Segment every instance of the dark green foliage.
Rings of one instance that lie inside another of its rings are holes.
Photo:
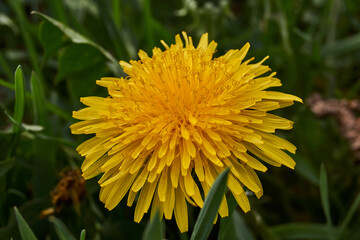
[[[85,197],[78,202],[65,205],[51,217],[45,214],[52,206],[50,193],[60,179],[61,172],[80,167],[82,159],[74,150],[86,137],[70,135],[69,125],[75,122],[70,113],[82,107],[79,98],[87,95],[106,96],[105,90],[94,83],[102,77],[125,76],[117,61],[136,59],[137,49],[143,49],[151,55],[151,49],[156,46],[161,47],[161,38],[169,44],[174,43],[174,36],[184,30],[193,37],[195,44],[202,33],[209,32],[209,39],[218,42],[217,57],[231,49],[240,49],[247,41],[252,45],[246,59],[254,56],[256,62],[269,54],[270,58],[266,62],[282,81],[281,91],[294,94],[304,99],[317,92],[326,97],[342,99],[359,99],[360,95],[360,4],[351,0],[299,0],[295,1],[273,0],[184,0],[180,1],[86,0],[25,0],[0,0],[0,105],[1,109],[0,120],[0,239],[35,239],[34,233],[38,239],[139,239],[143,236],[171,239],[187,239],[200,231],[193,228],[200,210],[189,206],[189,233],[179,234],[174,220],[160,222],[158,218],[146,215],[140,225],[133,222],[134,208],[128,208],[124,200],[111,213],[98,201],[99,187],[96,179],[87,181]],[[297,163],[295,171],[269,166],[267,172],[258,174],[264,188],[264,196],[260,199],[249,195],[252,211],[246,214],[241,211],[232,197],[228,195],[229,218],[220,219],[211,229],[209,239],[360,239],[360,202],[359,181],[360,165],[343,137],[337,122],[331,118],[319,118],[312,113],[307,105],[296,105],[275,112],[294,121],[294,130],[275,133],[293,142],[299,149],[293,157]]]

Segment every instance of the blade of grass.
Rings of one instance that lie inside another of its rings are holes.
[[[161,240],[163,239],[161,227],[161,222],[159,214],[159,213],[158,209],[155,214],[151,220],[148,223],[143,233],[143,235],[142,239],[145,240]]]
[[[67,121],[73,122],[74,120],[69,113],[56,106],[49,102],[46,102],[46,107],[52,112],[58,116],[62,118]],[[0,85],[1,85],[9,89],[14,90],[15,88],[14,84],[8,82],[2,79],[0,79]],[[25,91],[25,96],[28,101],[32,99],[31,93],[27,91]]]
[[[15,88],[14,84],[4,80],[5,79],[0,79],[0,85],[1,85],[12,90],[16,89]]]
[[[349,224],[353,216],[358,208],[359,208],[360,204],[360,192],[359,192],[355,199],[346,215],[344,220],[339,229],[337,239],[342,239],[341,237],[345,230]]]
[[[151,12],[151,5],[150,0],[143,0],[143,10],[144,12],[143,17],[144,25],[146,36],[147,42],[146,40],[148,50],[150,51],[155,45],[154,37],[153,20]]]
[[[53,225],[57,236],[60,240],[76,240],[76,239],[72,234],[70,231],[63,222],[59,219],[53,216],[51,216],[50,215],[49,220]]]
[[[30,57],[30,60],[33,67],[41,79],[44,79],[41,70],[40,72],[40,67],[39,63],[38,58],[33,40],[29,32],[29,24],[26,18],[25,12],[24,9],[19,0],[8,0],[10,6],[11,6],[15,13],[16,17],[19,22],[20,27],[22,35],[23,36],[26,48],[29,53]]]
[[[40,196],[49,192],[52,187],[54,181],[55,165],[55,151],[53,143],[39,138],[37,138],[34,143],[34,154],[35,158],[34,165],[34,196]],[[30,79],[34,111],[34,124],[40,125],[44,127],[43,133],[52,136],[52,131],[50,123],[46,109],[46,102],[42,85],[39,79],[33,71]]]
[[[24,218],[23,218],[21,214],[18,210],[17,207],[14,207],[14,210],[20,233],[22,239],[25,240],[35,240],[37,239],[27,223],[26,222]]]
[[[324,237],[328,235],[328,230],[327,226],[323,224],[307,223],[290,223],[286,224],[282,224],[271,228],[274,233],[282,239],[324,239]]]
[[[99,50],[112,64],[116,70],[117,71],[113,73],[120,75],[122,71],[118,62],[110,53],[100,46],[79,33],[60,22],[46,15],[39,12],[34,11],[31,13],[40,16],[43,20],[47,21],[52,24],[64,33],[71,41],[75,43],[86,44],[91,46]]]
[[[63,145],[68,146],[75,149],[77,146],[77,144],[75,143],[62,138],[49,136],[44,134],[36,133],[35,136],[41,139],[49,142],[50,141],[59,144]]]
[[[345,55],[356,51],[360,49],[360,34],[357,34],[341,40],[339,40],[334,42],[333,44],[325,46],[322,51],[323,55]]]
[[[275,1],[275,2],[279,12],[278,13],[278,21],[281,35],[283,43],[283,46],[285,51],[288,55],[292,55],[293,53],[293,52],[290,41],[289,34],[289,30],[287,18],[283,8],[282,1],[278,0]]]
[[[35,123],[44,127],[46,129],[44,130],[49,130],[50,126],[50,125],[47,114],[46,107],[46,102],[44,94],[44,90],[42,85],[39,79],[36,74],[33,71],[31,77],[30,81],[33,101],[35,103],[33,104],[34,110]]]
[[[114,45],[117,55],[118,59],[124,56],[123,54],[123,50],[120,43],[122,43],[122,38],[121,40],[120,34],[113,18],[112,17],[107,1],[103,1],[97,0],[96,2],[99,9],[101,13],[100,15],[103,19],[104,24],[109,35],[113,45]],[[119,2],[121,1],[116,1]]]
[[[332,239],[334,239],[333,230],[332,224],[333,225],[330,212],[329,194],[328,191],[328,185],[327,174],[324,166],[322,163],[320,171],[320,195],[323,209],[327,223],[328,229],[328,236]]]
[[[121,13],[121,1],[117,0],[112,0],[112,15],[114,22],[114,23],[118,29],[121,29],[122,24]]]
[[[21,66],[19,65],[16,70],[15,73],[15,106],[13,119],[18,123],[13,125],[13,132],[18,132],[20,124],[21,124],[24,113],[25,105],[25,96],[24,98],[25,92],[25,81],[23,72]]]
[[[83,229],[80,234],[80,240],[85,240],[86,236],[86,231],[87,230]]]
[[[227,180],[229,169],[226,169],[218,176],[211,188],[204,202],[203,208],[201,210],[195,224],[193,234],[192,232],[191,240],[203,240],[207,239],[213,226],[213,222],[215,218],[218,213],[218,209],[223,198],[224,193],[226,189],[227,184]]]

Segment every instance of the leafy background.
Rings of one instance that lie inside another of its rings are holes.
[[[283,84],[281,91],[297,95],[305,99],[316,91],[327,98],[352,99],[359,98],[360,82],[360,6],[357,1],[345,0],[247,0],[207,0],[158,1],[142,0],[8,0],[0,2],[0,131],[0,239],[21,239],[19,229],[32,231],[40,239],[72,239],[71,235],[78,237],[82,229],[86,229],[86,239],[140,239],[149,220],[147,215],[139,225],[132,221],[134,208],[128,208],[124,202],[109,213],[98,200],[99,188],[95,180],[86,182],[86,196],[78,202],[69,203],[53,216],[43,216],[42,211],[52,207],[50,192],[60,180],[61,173],[70,169],[78,169],[82,161],[74,148],[87,137],[70,135],[69,126],[75,121],[71,117],[71,111],[81,108],[79,97],[91,95],[105,96],[106,92],[95,84],[95,80],[105,76],[125,76],[117,64],[118,60],[137,59],[138,48],[149,52],[162,39],[169,43],[174,42],[174,36],[184,30],[196,40],[204,32],[209,32],[209,38],[218,42],[218,57],[228,50],[240,48],[248,41],[251,45],[248,57],[254,56],[258,61],[269,54],[268,65],[277,73]],[[297,163],[295,170],[271,167],[265,174],[258,173],[264,187],[264,196],[259,200],[250,195],[252,211],[246,214],[237,209],[233,199],[228,200],[233,211],[230,217],[219,220],[209,235],[209,239],[360,239],[360,220],[359,216],[360,192],[360,165],[352,153],[346,140],[342,137],[336,120],[331,118],[317,118],[306,105],[297,104],[276,113],[295,121],[294,129],[288,132],[283,131],[276,133],[292,142],[299,148],[294,158]],[[190,232],[179,234],[174,220],[162,222],[162,235],[168,239],[189,239],[200,209],[189,208]],[[151,232],[151,226],[160,227],[159,223],[150,224],[145,233]],[[24,229],[25,220],[30,227]]]

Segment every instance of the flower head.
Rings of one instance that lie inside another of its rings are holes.
[[[250,63],[254,58],[243,61],[250,46],[247,42],[241,50],[230,50],[224,55],[217,58],[213,57],[217,44],[213,41],[208,44],[208,34],[203,34],[197,47],[193,45],[192,38],[183,33],[185,45],[178,34],[175,38],[175,44],[169,47],[165,42],[161,41],[166,49],[154,48],[152,58],[140,50],[139,55],[140,61],[120,62],[128,78],[103,78],[96,83],[107,88],[109,94],[108,98],[94,97],[81,98],[81,102],[89,106],[73,113],[73,117],[83,121],[71,125],[72,134],[96,134],[92,138],[82,143],[77,150],[85,159],[82,165],[83,177],[88,179],[103,173],[99,183],[101,187],[100,199],[110,211],[127,195],[127,205],[131,206],[138,195],[134,216],[134,221],[139,222],[152,204],[152,212],[157,208],[166,219],[171,219],[173,212],[181,233],[188,230],[187,202],[195,206],[202,207],[204,199],[218,174],[229,166],[230,172],[227,185],[242,209],[246,212],[250,210],[249,202],[244,190],[245,187],[261,197],[263,190],[255,171],[267,171],[262,161],[275,166],[284,165],[293,169],[296,163],[283,150],[295,153],[296,147],[287,141],[272,134],[277,129],[292,129],[293,122],[269,113],[268,111],[292,105],[294,101],[303,101],[298,97],[274,91],[265,91],[266,88],[281,86],[280,80],[274,77],[275,73],[260,77],[271,69],[263,64],[267,57],[257,63]],[[219,209],[220,217],[229,215],[225,197]]]

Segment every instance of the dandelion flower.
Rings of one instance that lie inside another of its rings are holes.
[[[127,195],[127,205],[131,207],[138,195],[133,219],[139,223],[152,204],[151,211],[159,209],[161,216],[171,220],[173,212],[180,232],[188,231],[187,202],[201,208],[205,197],[217,176],[226,168],[230,168],[227,186],[244,212],[250,211],[250,205],[244,189],[252,190],[258,198],[262,196],[263,190],[255,170],[264,172],[268,169],[263,162],[276,166],[284,165],[293,169],[296,163],[283,150],[295,153],[296,147],[287,141],[273,134],[276,129],[292,129],[293,122],[267,112],[288,106],[301,99],[295,96],[273,91],[265,91],[266,88],[281,86],[280,80],[274,77],[275,73],[265,76],[261,76],[271,69],[262,64],[268,57],[257,63],[251,63],[252,59],[244,60],[250,46],[248,42],[239,50],[230,50],[224,55],[217,58],[213,57],[217,44],[213,41],[208,44],[208,34],[203,34],[197,46],[193,44],[192,38],[183,32],[184,43],[179,34],[175,38],[175,44],[168,46],[163,40],[164,51],[155,46],[151,58],[141,49],[139,53],[140,61],[120,62],[127,78],[103,78],[96,83],[107,88],[109,96],[105,98],[99,97],[85,97],[80,99],[87,107],[73,113],[73,117],[82,121],[71,125],[72,134],[95,134],[95,136],[79,145],[77,150],[85,159],[81,167],[84,179],[90,179],[100,174],[100,199],[108,210],[112,210]],[[225,196],[219,209],[220,217],[229,215]]]

